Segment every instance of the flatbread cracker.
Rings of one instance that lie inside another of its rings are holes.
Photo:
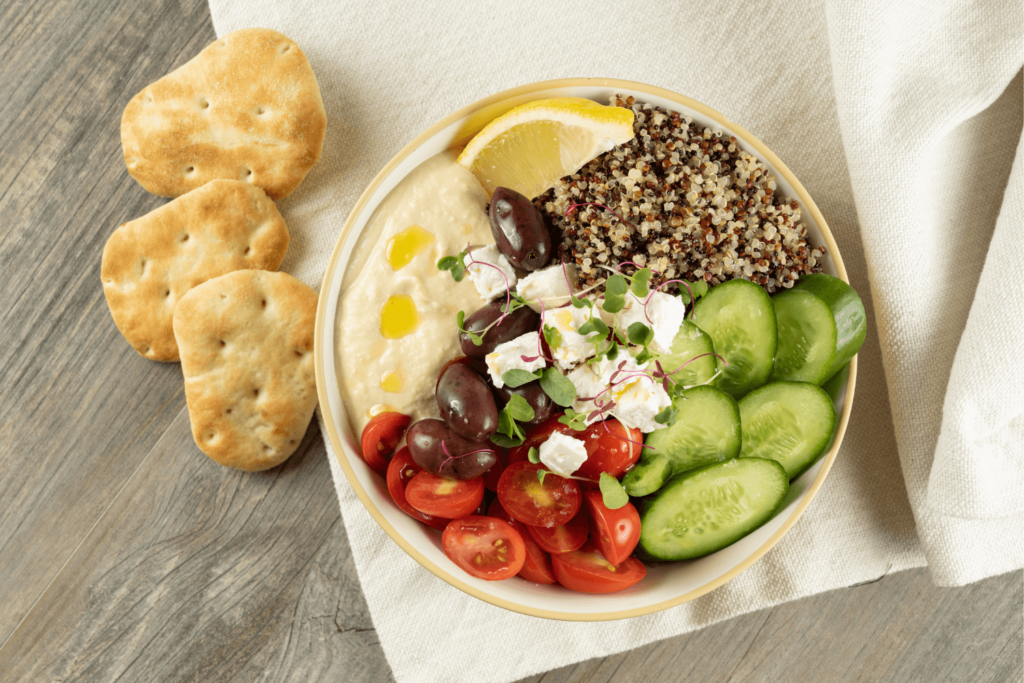
[[[175,306],[174,331],[180,349],[187,404],[195,442],[202,451],[219,464],[249,472],[272,468],[287,459],[300,444],[317,402],[313,352],[317,294],[311,288],[286,273],[248,270],[229,273],[194,288]]]
[[[121,120],[121,138],[128,171],[149,193],[174,198],[215,179],[237,179],[259,186],[274,200],[290,194],[320,158],[326,127],[326,115],[316,79],[304,53],[287,37],[270,29],[244,29],[230,33],[208,46],[193,59],[144,89],[127,104]]]
[[[244,269],[277,270],[290,243],[286,224],[274,204],[261,189],[240,181],[217,180],[184,195],[142,217],[120,226],[109,238],[104,249],[101,270],[104,293],[115,323],[129,343],[144,357],[154,360],[170,362],[180,359],[172,325],[174,306],[192,287],[229,272]]]

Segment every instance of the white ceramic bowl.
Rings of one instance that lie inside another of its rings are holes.
[[[829,453],[794,483],[781,511],[764,526],[726,549],[697,560],[653,567],[639,584],[622,592],[602,596],[576,593],[558,586],[543,586],[516,579],[491,583],[469,576],[444,556],[439,533],[406,516],[391,500],[383,479],[367,466],[359,454],[359,435],[352,432],[337,385],[335,366],[335,324],[343,275],[355,243],[375,208],[394,186],[422,162],[445,149],[462,146],[489,121],[513,107],[537,99],[566,96],[585,97],[606,104],[612,94],[634,95],[638,100],[692,116],[694,120],[736,136],[747,149],[768,163],[774,172],[780,193],[799,200],[811,244],[828,246],[825,271],[848,280],[837,246],[814,202],[788,168],[755,137],[714,110],[676,93],[639,83],[605,79],[571,79],[536,83],[502,92],[469,105],[432,126],[401,150],[379,173],[354,206],[335,247],[321,288],[316,325],[315,359],[318,394],[329,437],[350,485],[385,532],[409,555],[444,581],[478,598],[513,611],[553,619],[591,621],[628,618],[659,611],[696,598],[729,581],[767,552],[795,523],[822,484],[837,454],[849,419],[856,376],[856,357],[843,393],[837,437]]]

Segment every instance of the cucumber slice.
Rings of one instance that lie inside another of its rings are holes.
[[[707,355],[715,351],[710,337],[692,322],[685,319],[673,341],[670,353],[656,355],[664,370],[671,373],[685,364],[684,368],[672,375],[673,381],[684,386],[692,386],[705,384],[714,377],[717,370],[717,362],[715,356]]]
[[[657,491],[672,474],[673,469],[671,460],[666,455],[647,455],[646,451],[640,462],[629,471],[622,480],[622,485],[629,496],[636,497],[648,495]]]
[[[772,371],[777,344],[775,312],[771,300],[761,287],[747,280],[731,280],[712,288],[695,306],[695,323],[710,336],[716,351],[725,358],[727,364],[718,380],[718,386],[736,399],[767,381]]]
[[[674,474],[737,457],[741,447],[741,427],[740,412],[735,400],[721,390],[708,386],[690,388],[674,401],[675,408],[679,411],[675,423],[671,426],[656,430],[647,435],[644,444],[651,447],[650,454],[665,455],[672,461]]]
[[[831,367],[824,380],[833,377],[858,351],[866,338],[866,317],[863,304],[857,292],[848,284],[839,278],[825,274],[810,274],[802,276],[793,289],[808,291],[816,295],[828,305],[833,314],[837,332],[836,353]]]
[[[702,557],[730,545],[761,526],[775,515],[789,492],[789,480],[783,468],[773,460],[751,458],[728,461],[696,469],[673,478],[643,507],[639,550],[652,559],[672,561]]]
[[[825,382],[821,384],[822,389],[829,395],[837,411],[841,410],[838,401],[840,393],[849,378],[850,364],[846,363],[841,369]]]
[[[838,415],[841,411],[841,406],[838,401],[839,396],[849,377],[850,369],[850,365],[848,362],[831,378],[821,385],[823,390],[829,395],[837,412],[837,420],[831,437],[823,453],[828,451],[833,447],[839,424]]]
[[[803,473],[824,453],[832,437],[836,422],[836,411],[831,398],[818,386],[803,382],[774,382],[752,392],[739,401],[742,430],[741,458],[770,458],[782,464],[791,480]]]
[[[835,356],[837,335],[835,321],[831,310],[823,300],[807,290],[785,290],[772,298],[776,316],[778,335],[778,346],[771,381],[802,381],[820,384],[829,376]]]

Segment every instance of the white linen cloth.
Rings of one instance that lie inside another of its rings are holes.
[[[471,2],[449,3],[209,0],[218,36],[243,27],[271,27],[295,39],[307,54],[319,79],[329,119],[324,157],[295,194],[279,203],[293,236],[283,269],[318,287],[334,243],[355,200],[386,161],[419,132],[457,108],[511,86],[558,77],[599,76],[650,82],[706,103],[753,132],[785,161],[813,195],[839,244],[853,283],[868,305],[870,332],[861,354],[855,410],[837,462],[813,504],[777,547],[735,580],[695,601],[655,615],[619,622],[583,624],[546,621],[501,610],[451,588],[405,555],[367,515],[327,448],[354,560],[381,644],[398,681],[502,682],[638,646],[754,610],[928,563],[937,584],[957,585],[1024,566],[1023,379],[1018,341],[1023,335],[1024,173],[1020,151],[999,212],[1021,126],[1024,23],[1020,1],[917,3],[860,2],[716,3]],[[484,656],[464,656],[466,642]]]

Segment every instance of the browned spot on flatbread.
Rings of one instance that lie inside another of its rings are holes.
[[[164,361],[178,361],[178,350],[172,327],[173,309],[178,300],[193,287],[212,278],[240,269],[277,270],[290,242],[284,220],[262,190],[247,183],[230,180],[216,180],[116,229],[104,248],[101,275],[105,297],[116,325],[131,345],[147,358]]]
[[[313,357],[311,353],[296,353],[296,349],[310,350],[313,346],[317,293],[288,274],[263,271],[241,270],[213,279],[191,290],[177,303],[174,316],[174,330],[180,350],[189,414],[195,441],[202,451],[222,465],[249,471],[265,470],[286,460],[297,447],[309,423],[317,401]]]
[[[242,29],[210,45],[184,65],[144,89],[127,104],[121,120],[121,136],[124,155],[130,174],[154,195],[177,197],[216,178],[244,179],[264,189],[271,198],[278,199],[292,192],[320,158],[326,127],[326,114],[315,76],[304,53],[286,36],[268,29]]]

